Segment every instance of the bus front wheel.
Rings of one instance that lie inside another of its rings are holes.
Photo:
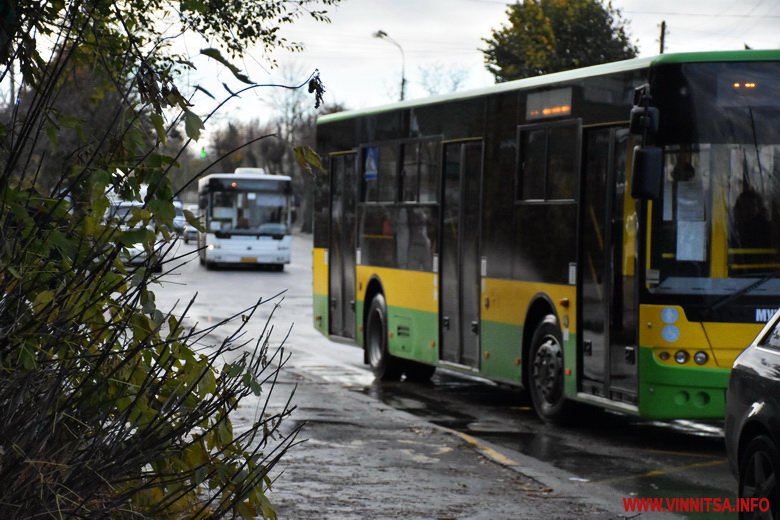
[[[391,381],[400,379],[402,368],[400,360],[389,353],[387,346],[387,313],[385,300],[383,294],[377,294],[372,301],[366,319],[366,336],[365,340],[369,364],[376,379],[384,381]]]
[[[532,404],[538,416],[546,422],[557,424],[566,424],[572,420],[572,403],[567,400],[564,393],[564,360],[563,345],[560,331],[554,316],[548,316],[536,329],[532,338],[529,355],[530,364],[528,368],[530,393]]]

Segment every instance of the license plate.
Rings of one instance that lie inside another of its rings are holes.
[[[241,260],[241,262],[250,263],[255,263],[257,262],[257,258],[255,257],[242,257]]]

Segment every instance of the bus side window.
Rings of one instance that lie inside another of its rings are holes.
[[[578,176],[579,125],[568,121],[547,126],[521,130],[519,136],[519,165],[516,182],[516,201],[534,201],[575,200]]]
[[[438,141],[431,138],[403,144],[401,148],[401,160],[402,166],[400,183],[401,187],[400,193],[402,202],[435,202],[437,198],[437,174],[439,167],[439,157],[440,149]]]
[[[402,152],[401,189],[401,201],[406,202],[415,202],[418,200],[420,163],[420,142],[404,143],[401,148]]]
[[[378,190],[378,200],[381,202],[396,202],[397,174],[397,145],[394,143],[379,146],[379,160],[378,179],[379,183]]]
[[[575,192],[577,185],[577,160],[578,126],[566,124],[549,128],[548,141],[547,145],[548,151],[547,157],[549,162],[547,166],[546,200],[575,200]]]
[[[365,202],[376,202],[377,198],[377,191],[379,167],[379,147],[371,146],[365,148],[363,152],[362,190],[362,200]]]
[[[438,200],[437,193],[440,156],[440,145],[439,141],[433,140],[427,140],[422,142],[420,147],[419,194],[419,202],[434,202]]]
[[[520,167],[518,173],[516,200],[545,200],[545,185],[547,148],[546,129],[542,128],[522,132],[520,138]]]

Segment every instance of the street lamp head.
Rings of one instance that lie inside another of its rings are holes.
[[[405,75],[405,55],[402,46],[396,41],[392,38],[384,31],[380,29],[376,31],[373,35],[376,38],[383,39],[387,41],[397,47],[401,53],[402,62],[401,73],[401,79],[400,100],[403,101],[405,96],[405,86],[406,82]]]

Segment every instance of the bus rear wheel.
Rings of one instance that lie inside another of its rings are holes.
[[[538,416],[546,422],[557,424],[568,424],[573,418],[572,402],[567,401],[564,392],[564,356],[561,335],[555,316],[548,316],[536,329],[532,338],[529,356],[530,364],[528,368],[530,397],[534,408]]]
[[[394,381],[400,379],[402,372],[402,366],[400,360],[388,352],[387,343],[387,313],[385,300],[383,294],[377,294],[372,301],[366,319],[366,334],[365,341],[368,361],[376,379],[384,381]]]

